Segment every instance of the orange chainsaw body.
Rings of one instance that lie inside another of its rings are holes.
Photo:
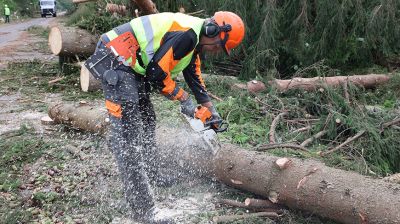
[[[211,119],[212,115],[212,114],[207,107],[202,106],[198,106],[196,109],[195,114],[195,118],[199,119],[200,120],[204,123],[205,123]]]
[[[131,32],[125,32],[106,44],[106,48],[107,46],[121,62],[128,66],[134,66],[136,61],[136,53],[139,48],[139,45],[136,39]],[[128,64],[125,64],[125,62],[128,58],[132,57],[132,62]]]

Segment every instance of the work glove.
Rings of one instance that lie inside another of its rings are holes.
[[[212,115],[210,122],[210,123],[214,125],[218,128],[223,121],[219,114],[216,110],[214,106],[212,106],[208,108]]]
[[[186,100],[182,101],[181,102],[181,113],[182,113],[190,117],[190,118],[194,118],[195,110],[195,106],[193,102],[189,96]]]

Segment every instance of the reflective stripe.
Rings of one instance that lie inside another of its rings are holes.
[[[109,39],[109,41],[111,41],[117,37],[118,37],[118,34],[113,30],[110,31],[106,33],[106,34]]]
[[[140,17],[141,19],[145,34],[147,42],[148,43],[145,50],[147,57],[147,62],[150,62],[154,55],[154,35],[153,30],[149,16]]]
[[[104,45],[106,45],[109,41],[110,43],[110,40],[106,34],[102,34],[100,38]]]
[[[130,32],[135,36],[134,32],[131,25],[129,24],[131,23],[126,23],[124,24],[123,24],[113,29],[117,34],[118,35],[120,35],[127,32]]]

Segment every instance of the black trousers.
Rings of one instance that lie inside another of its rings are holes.
[[[10,23],[10,17],[11,16],[7,15],[5,17],[5,23]]]
[[[133,216],[139,217],[148,216],[154,205],[154,199],[150,183],[158,177],[159,164],[158,159],[159,157],[155,142],[155,134],[156,120],[154,109],[149,97],[150,89],[150,85],[144,76],[135,73],[131,68],[121,65],[116,68],[106,72],[101,78],[105,99],[121,106],[122,114],[120,118],[110,114],[110,124],[108,144],[115,157],[123,184],[126,198],[133,211]],[[104,49],[104,45],[99,44],[97,50]]]

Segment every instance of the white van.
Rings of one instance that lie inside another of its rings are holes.
[[[39,0],[40,10],[41,13],[41,17],[46,17],[48,15],[53,15],[51,16],[55,17],[57,16],[56,11],[56,0]]]

